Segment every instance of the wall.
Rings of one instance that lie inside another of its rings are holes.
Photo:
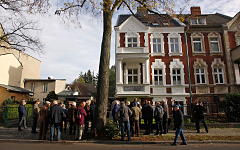
[[[1,92],[0,97],[0,107],[2,105],[3,101],[9,98],[11,98],[11,96],[15,96],[16,101],[17,100],[20,100],[25,99],[26,100],[30,98],[29,94],[22,93],[12,92],[7,91],[5,88],[1,87],[0,88],[0,94]]]
[[[66,85],[66,80],[56,80],[55,83],[55,93],[57,94],[65,89]]]
[[[22,71],[23,69],[21,64],[13,54],[7,54],[5,55],[0,55],[0,84],[10,85],[19,87],[21,84],[22,75]]]

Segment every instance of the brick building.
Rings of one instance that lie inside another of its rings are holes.
[[[239,76],[239,65],[235,64],[239,61],[239,55],[233,62],[231,52],[239,52],[238,48],[236,43],[238,39],[239,31],[235,26],[239,26],[239,14],[233,18],[220,14],[202,14],[200,7],[192,7],[190,14],[171,16],[164,14],[157,15],[151,14],[142,8],[138,8],[136,15],[119,15],[117,23],[115,27],[116,41],[116,97],[120,99],[133,99],[133,97],[138,97],[142,99],[148,99],[154,101],[162,100],[167,101],[169,105],[175,101],[179,101],[183,106],[193,101],[199,100],[207,102],[218,102],[227,93],[234,91],[230,89],[238,90]],[[187,114],[186,107],[183,113]]]

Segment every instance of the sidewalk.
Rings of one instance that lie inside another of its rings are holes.
[[[185,130],[185,135],[187,139],[188,143],[239,143],[240,145],[240,128],[213,128],[209,130],[209,133],[205,133],[202,129],[202,133],[197,134],[195,131],[191,130]],[[113,140],[96,140],[92,139],[80,141],[74,141],[72,137],[63,134],[63,141],[56,143],[82,143],[80,142],[87,143],[96,143],[117,144],[122,144],[126,143],[137,144],[154,144],[167,143],[171,143],[173,139],[174,135],[174,131],[170,130],[168,134],[160,136],[150,135],[142,135],[139,137],[133,137],[131,142],[121,141],[117,138]],[[24,130],[19,132],[16,128],[8,128],[0,127],[0,142],[48,142],[50,141],[46,141],[38,140],[38,134],[32,134],[30,128]]]

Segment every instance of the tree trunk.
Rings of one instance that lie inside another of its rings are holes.
[[[108,103],[109,75],[110,52],[111,44],[112,23],[112,13],[108,7],[106,3],[103,10],[103,34],[101,48],[101,52],[99,68],[99,72],[97,90],[97,103],[96,126],[98,134],[98,136],[101,136],[101,132],[103,128],[106,124],[107,111],[108,107]]]

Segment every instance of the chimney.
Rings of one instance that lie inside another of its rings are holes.
[[[191,7],[191,15],[201,15],[201,8],[199,7]]]
[[[142,17],[149,15],[148,14],[148,10],[144,7],[137,7],[137,13],[136,14]]]

